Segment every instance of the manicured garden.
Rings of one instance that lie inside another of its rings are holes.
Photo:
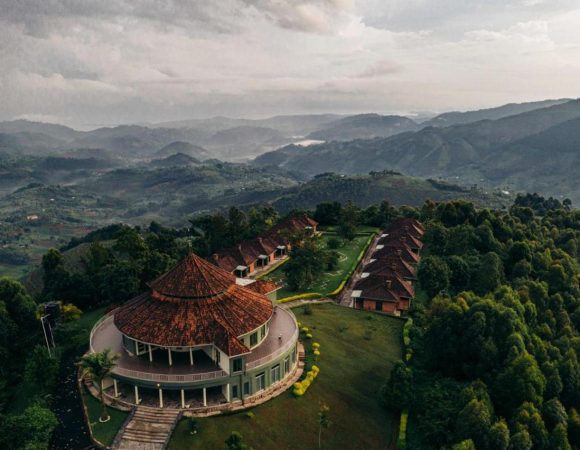
[[[344,241],[343,245],[336,249],[339,254],[339,258],[337,266],[335,270],[323,273],[320,278],[313,283],[310,287],[299,292],[293,291],[288,288],[286,284],[284,270],[284,264],[277,269],[266,276],[264,278],[275,282],[282,287],[277,293],[277,298],[281,299],[294,296],[299,294],[314,293],[322,294],[321,296],[329,295],[337,290],[342,282],[346,280],[355,268],[371,240],[373,234],[369,231],[365,229],[365,233],[358,233],[352,241]],[[321,238],[321,245],[326,246],[329,240],[338,238],[336,234],[329,232],[323,234]]]
[[[225,439],[233,431],[239,431],[243,436],[245,442],[256,449],[275,449],[318,448],[318,412],[322,403],[329,407],[328,416],[331,422],[330,428],[323,431],[323,448],[337,450],[393,448],[399,417],[382,407],[378,393],[381,386],[386,380],[395,361],[401,358],[403,320],[399,319],[345,308],[332,304],[308,305],[312,314],[305,314],[303,307],[294,309],[298,322],[308,327],[314,338],[304,343],[309,350],[314,342],[319,342],[321,355],[315,363],[321,370],[302,397],[294,396],[291,389],[274,399],[251,410],[252,414],[245,412],[229,415],[198,419],[198,434],[190,434],[188,420],[181,421],[173,435],[169,445],[171,450],[216,449],[223,448]]]

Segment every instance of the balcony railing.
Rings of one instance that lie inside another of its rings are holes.
[[[224,377],[228,374],[223,370],[201,373],[183,374],[179,375],[175,374],[166,374],[149,372],[145,372],[128,369],[117,366],[113,369],[113,373],[122,376],[135,379],[142,380],[162,382],[193,382],[216,379],[219,378]]]

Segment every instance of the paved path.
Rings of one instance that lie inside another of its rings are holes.
[[[351,295],[353,290],[354,285],[359,281],[364,268],[369,262],[373,253],[375,252],[377,244],[381,237],[382,233],[383,232],[379,232],[372,241],[367,250],[364,256],[358,266],[349,280],[346,284],[340,296],[338,298],[340,306],[352,307],[352,299]]]
[[[135,412],[132,418],[124,429],[120,430],[120,439],[117,440],[118,444],[113,447],[118,450],[164,450],[174,427],[179,417],[179,411],[171,409],[161,409],[142,407],[137,407]]]

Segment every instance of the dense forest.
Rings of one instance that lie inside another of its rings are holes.
[[[567,203],[530,195],[519,197],[508,212],[479,209],[464,201],[445,203],[426,202],[421,208],[394,207],[385,202],[362,209],[351,203],[327,202],[318,205],[311,215],[323,226],[334,226],[341,238],[349,239],[358,225],[384,227],[400,216],[418,217],[427,227],[425,252],[418,276],[425,295],[414,302],[408,357],[396,366],[390,379],[381,390],[386,407],[409,411],[408,448],[507,449],[572,449],[580,443],[580,368],[577,358],[580,324],[578,250],[580,212]],[[170,267],[190,249],[205,255],[261,233],[282,219],[274,208],[264,207],[244,212],[238,209],[196,217],[186,228],[172,229],[153,223],[147,228],[117,225],[102,228],[44,255],[40,272],[41,288],[29,292],[17,281],[1,277],[0,281],[0,448],[21,449],[44,449],[58,421],[50,409],[63,360],[83,353],[88,341],[87,331],[78,326],[78,316],[99,307],[111,307],[142,291],[150,280]],[[51,359],[46,352],[38,319],[40,305],[46,301],[62,301],[63,323],[55,329],[56,353]]]
[[[496,212],[485,209],[477,210],[469,203],[457,202],[436,205],[428,202],[416,214],[428,228],[425,236],[426,250],[419,269],[419,282],[426,295],[425,301],[416,303],[412,313],[413,324],[407,339],[409,346],[405,360],[396,366],[382,392],[386,405],[409,412],[408,448],[417,449],[559,450],[578,449],[580,444],[580,365],[578,360],[580,317],[578,247],[580,235],[580,212],[555,200],[528,195],[519,198],[509,212]]]

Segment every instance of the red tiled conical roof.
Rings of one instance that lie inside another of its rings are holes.
[[[222,293],[226,291],[228,287],[235,283],[235,276],[221,269],[216,266],[192,253],[167,272],[156,279],[149,284],[150,288],[157,293],[170,297],[185,298],[199,298],[208,297]]]
[[[116,327],[124,334],[141,342],[166,347],[189,347],[214,344],[229,356],[238,355],[250,350],[237,338],[259,328],[271,318],[273,311],[273,304],[265,295],[236,284],[236,277],[193,254],[191,254],[165,274],[159,277],[150,284],[151,290],[129,301],[115,311],[114,322]]]

